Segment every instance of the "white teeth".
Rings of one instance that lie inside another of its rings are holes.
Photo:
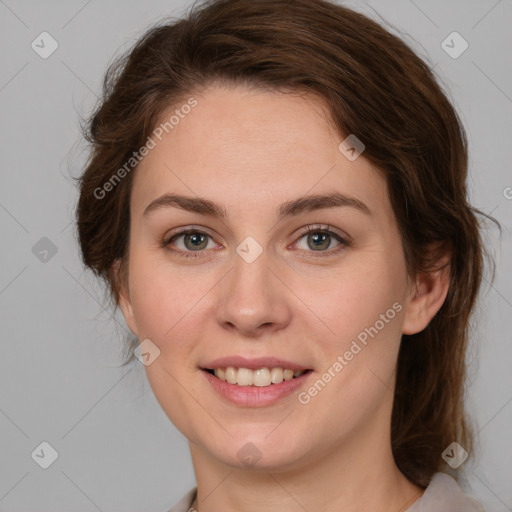
[[[226,380],[225,374],[225,370],[222,368],[216,368],[214,371],[215,376],[219,378],[221,380]]]
[[[262,368],[255,370],[244,368],[226,367],[228,368],[215,368],[214,373],[216,377],[231,384],[236,384],[240,386],[251,386],[264,387],[290,380],[303,374],[306,371],[298,370],[284,369],[279,367],[271,368]]]
[[[248,369],[244,368],[239,368],[237,376],[237,384],[241,386],[248,386],[253,384],[253,378],[252,371]]]
[[[271,373],[271,381],[273,384],[277,384],[282,382],[284,378],[283,375],[284,372],[282,368],[272,368]]]
[[[225,378],[228,383],[232,384],[236,384],[237,382],[237,372],[235,368],[231,367],[227,367],[225,373]]]
[[[263,368],[257,370],[253,372],[252,379],[252,385],[261,387],[268,386],[271,384],[271,371],[267,368]]]

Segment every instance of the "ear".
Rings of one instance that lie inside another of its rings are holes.
[[[415,282],[411,283],[409,296],[405,311],[402,333],[408,335],[418,333],[425,329],[444,303],[449,288],[450,280],[450,268],[451,254],[446,250],[442,255],[436,259],[435,270],[427,273],[418,273],[415,278]],[[438,247],[433,251],[438,252]]]
[[[138,337],[136,326],[130,295],[127,276],[122,270],[120,259],[116,259],[112,267],[112,271],[116,284],[117,282],[119,301],[119,306],[125,319],[126,323],[131,331]]]

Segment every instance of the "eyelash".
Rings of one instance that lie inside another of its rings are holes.
[[[301,230],[295,243],[305,236],[309,235],[311,233],[318,233],[327,234],[335,238],[341,244],[333,249],[322,251],[318,251],[317,255],[315,251],[300,250],[306,252],[315,254],[313,258],[322,257],[328,257],[339,252],[350,245],[348,241],[336,233],[330,230],[330,226],[323,226],[313,225]],[[161,245],[162,248],[166,248],[174,241],[180,237],[189,234],[201,234],[213,239],[210,235],[198,229],[190,228],[186,229],[174,234],[168,239],[163,241]],[[167,249],[182,257],[194,259],[205,257],[200,254],[205,252],[205,250],[191,251],[185,251],[173,249]]]

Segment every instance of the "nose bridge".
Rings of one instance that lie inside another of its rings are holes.
[[[290,320],[290,311],[284,287],[274,274],[269,251],[265,251],[262,246],[252,237],[248,237],[237,246],[233,259],[234,268],[227,277],[221,291],[222,295],[217,311],[217,321],[225,327],[234,328],[247,335],[254,335],[263,330],[283,328]]]

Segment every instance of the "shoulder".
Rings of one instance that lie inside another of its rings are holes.
[[[196,495],[197,487],[194,487],[185,494],[168,512],[188,512],[194,500]]]
[[[455,479],[449,475],[444,473],[439,472],[434,474],[429,484],[424,493],[406,512],[438,512],[445,510],[449,507],[450,512],[485,512],[482,506],[473,498],[465,494]]]

